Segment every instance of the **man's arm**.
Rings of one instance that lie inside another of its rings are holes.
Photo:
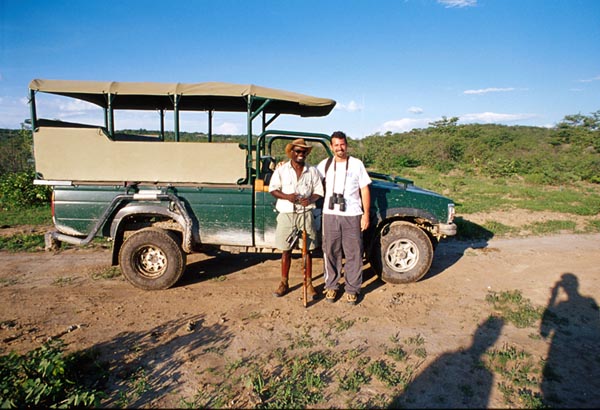
[[[284,193],[280,190],[272,190],[274,191],[270,191],[270,192],[275,198],[289,201],[293,203],[297,202],[298,199],[297,194],[293,193],[287,194]]]
[[[361,188],[361,197],[363,210],[363,214],[361,218],[361,230],[364,231],[369,227],[370,213],[370,191],[369,184]]]

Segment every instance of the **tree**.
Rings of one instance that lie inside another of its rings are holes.
[[[558,124],[558,128],[583,128],[592,131],[600,130],[600,110],[592,113],[589,116],[583,115],[580,113],[572,115],[568,115],[564,117],[563,121]]]
[[[459,122],[459,117],[452,117],[448,119],[446,116],[443,116],[441,120],[436,121],[429,123],[429,125],[435,128],[442,129],[446,129],[456,127],[458,120]]]

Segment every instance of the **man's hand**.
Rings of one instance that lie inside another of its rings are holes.
[[[368,229],[369,225],[369,215],[365,213],[363,213],[363,215],[361,217],[361,231],[364,231]]]

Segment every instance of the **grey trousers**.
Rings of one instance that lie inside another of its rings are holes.
[[[341,216],[337,215],[323,214],[323,219],[322,248],[324,257],[325,279],[325,289],[329,289],[338,290],[338,283],[341,277],[342,267],[344,268],[345,286],[345,292],[350,294],[359,295],[362,283],[363,253],[363,246],[362,235],[360,227],[361,215],[355,216]],[[342,263],[343,255],[345,258],[345,264]]]

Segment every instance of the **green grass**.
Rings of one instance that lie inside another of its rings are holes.
[[[474,240],[479,239],[488,240],[492,238],[519,234],[542,235],[566,232],[573,233],[591,233],[600,232],[600,221],[592,218],[600,213],[600,185],[580,182],[559,186],[554,186],[532,183],[523,178],[511,177],[501,179],[477,176],[459,172],[443,174],[424,168],[408,168],[401,175],[414,180],[416,185],[439,192],[455,201],[457,214],[455,221],[458,227],[457,240]],[[578,230],[574,220],[554,220],[543,222],[538,222],[523,226],[509,226],[493,220],[480,225],[469,220],[470,214],[509,211],[519,209],[535,212],[548,212],[565,214],[580,218],[590,218],[584,221],[585,228]]]
[[[491,291],[486,295],[485,300],[492,305],[507,322],[513,323],[516,327],[521,328],[532,327],[541,319],[544,308],[533,306],[530,300],[523,297],[518,289],[513,291],[503,291],[499,293]]]
[[[335,331],[339,332],[343,332],[349,329],[354,325],[355,321],[356,320],[344,320],[339,317],[335,319],[335,322],[333,326],[332,326]]]
[[[502,393],[505,403],[508,407],[529,408],[536,409],[545,408],[539,389],[543,361],[535,358],[531,354],[512,345],[505,344],[501,349],[492,349],[485,353],[483,361],[485,367],[496,374],[498,390]]]
[[[65,354],[62,339],[48,341],[40,347],[22,355],[12,352],[6,355],[0,356],[0,390],[2,394],[0,404],[2,408],[50,408],[97,407],[104,394],[89,386],[101,381],[106,374],[104,367],[96,362],[96,356],[93,352]],[[93,375],[95,379],[94,383],[87,379]]]
[[[536,235],[541,235],[559,232],[563,231],[574,232],[576,229],[576,224],[574,221],[566,220],[551,220],[543,222],[536,222],[525,226],[523,229],[530,231]]]
[[[122,276],[121,269],[117,266],[111,266],[107,267],[103,267],[91,273],[91,278],[94,280],[108,280],[120,277]]]
[[[43,251],[45,246],[44,235],[40,234],[19,234],[11,236],[0,236],[0,250],[3,250],[11,252],[26,252]]]
[[[16,210],[17,209],[0,209],[0,226],[12,226],[10,227],[26,225],[52,225],[52,219],[50,205],[45,206],[27,207]]]
[[[401,340],[395,336],[390,338],[395,347],[386,349],[387,356],[392,356],[396,361],[367,354],[367,348],[355,348],[341,351],[322,348],[323,339],[315,340],[316,350],[301,352],[281,348],[269,354],[226,358],[221,365],[207,367],[198,373],[199,390],[191,397],[178,398],[181,408],[228,408],[239,406],[246,408],[327,408],[333,399],[349,408],[388,408],[413,380],[423,362],[420,355],[415,354],[417,350],[425,350],[427,344],[421,334],[402,340],[406,348],[398,349]],[[127,407],[139,402],[144,397],[152,401],[153,371],[140,363],[110,371],[116,372],[118,384],[113,390],[98,391],[85,386],[95,386],[108,390],[106,365],[102,365],[93,351],[79,352],[65,357],[57,345],[51,344],[22,356],[12,353],[0,359],[0,373],[6,386],[19,386],[29,390],[19,392],[11,387],[12,401],[3,403],[8,407],[26,407],[37,395],[46,394],[36,386],[40,383],[61,388],[46,391],[54,395],[71,394],[66,398],[39,401],[44,404],[63,403],[79,404],[85,407],[115,404],[119,407]],[[498,390],[509,407],[543,408],[539,390],[543,361],[516,346],[506,344],[500,349],[490,349],[482,358],[481,364],[495,375]],[[46,373],[43,379],[39,374],[14,373],[14,369],[23,360],[28,361],[27,368]],[[82,365],[82,359],[86,366],[76,374],[87,377],[73,385],[72,365]],[[463,382],[458,388],[465,397],[471,397],[477,386]],[[503,298],[519,305],[523,299],[516,293],[507,292]],[[35,375],[36,383],[23,382]],[[100,402],[105,397],[111,397],[109,402]],[[47,369],[65,369],[51,373]],[[141,347],[134,353],[144,354]]]
[[[420,168],[418,169],[407,169],[403,176],[413,179],[416,185],[439,192],[453,199],[457,205],[456,209],[458,214],[468,214],[493,211],[509,210],[515,208],[536,211],[546,211],[585,216],[592,216],[600,213],[600,184],[574,183],[567,186],[552,186],[528,183],[516,177],[499,179],[461,174],[457,175],[444,175],[428,169]]]

